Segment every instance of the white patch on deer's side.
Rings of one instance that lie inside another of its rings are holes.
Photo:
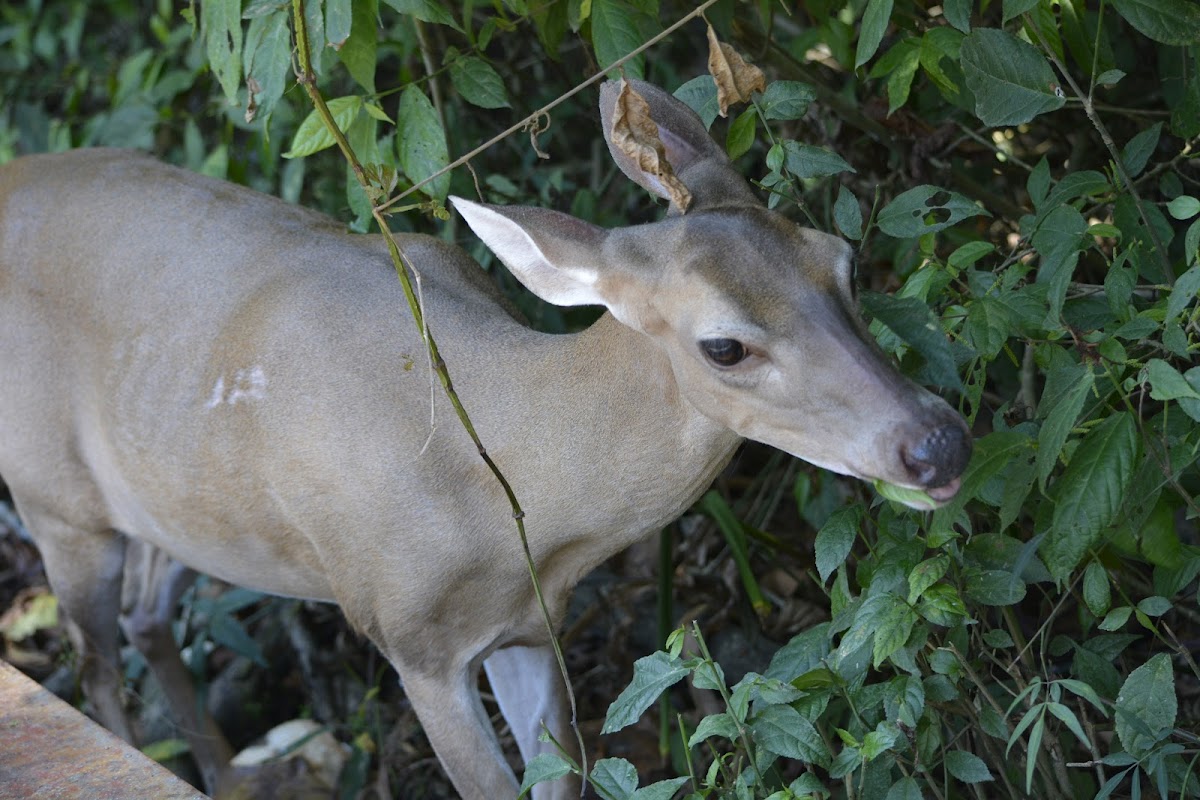
[[[220,376],[213,388],[212,395],[206,404],[206,408],[213,409],[222,404],[235,405],[239,402],[264,399],[266,395],[267,378],[262,367],[256,366],[237,370],[231,381],[227,384],[224,375]]]

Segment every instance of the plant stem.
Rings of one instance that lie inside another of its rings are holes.
[[[531,582],[565,686],[571,713],[571,725],[576,737],[583,776],[587,774],[586,750],[578,723],[577,705],[562,651],[541,587],[524,526],[524,513],[510,484],[487,452],[454,388],[448,369],[438,350],[408,272],[419,275],[399,246],[386,223],[380,206],[373,205],[372,214],[384,235],[387,246],[414,320],[426,344],[431,363],[460,421],[475,445],[480,456],[501,486],[509,502],[530,575]],[[292,0],[293,14],[300,67],[297,77],[350,166],[363,189],[371,196],[369,180],[345,136],[336,123],[316,85],[316,79],[311,67],[308,35],[304,13],[304,0]]]

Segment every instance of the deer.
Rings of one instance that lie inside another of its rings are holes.
[[[538,738],[543,726],[570,751],[570,707],[505,496],[440,392],[432,393],[422,334],[408,317],[385,237],[391,235],[421,279],[424,314],[474,425],[523,505],[529,545],[553,626],[561,625],[570,591],[593,567],[674,521],[703,493],[747,437],[843,475],[922,490],[932,507],[954,498],[973,447],[966,421],[946,401],[903,376],[873,340],[858,313],[850,245],[767,209],[690,108],[663,89],[636,80],[675,176],[691,194],[686,210],[660,174],[613,145],[616,82],[600,88],[601,119],[612,157],[626,176],[670,204],[665,218],[608,230],[555,210],[451,200],[472,231],[525,287],[549,304],[606,308],[595,323],[580,332],[550,335],[528,328],[479,264],[459,247],[419,234],[354,235],[333,219],[249,189],[188,172],[137,153],[101,149],[22,157],[0,168],[0,472],[40,553],[78,655],[81,685],[99,722],[130,741],[117,665],[122,626],[162,681],[210,790],[220,781],[229,746],[197,705],[168,628],[174,606],[197,571],[270,594],[335,603],[390,661],[449,779],[463,798],[515,797],[519,788],[479,694],[481,666],[525,761],[555,746]],[[537,800],[580,795],[578,776],[534,786]]]

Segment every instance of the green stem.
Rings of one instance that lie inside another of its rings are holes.
[[[381,206],[373,206],[372,215],[385,237],[389,252],[415,322],[426,344],[431,363],[460,421],[475,445],[480,456],[501,486],[510,504],[534,591],[565,686],[571,712],[571,725],[576,737],[583,774],[587,774],[586,750],[578,723],[577,706],[562,650],[545,600],[524,527],[524,513],[509,482],[488,454],[453,386],[449,372],[426,322],[421,305],[408,273],[418,274],[401,250],[384,219]],[[316,85],[316,79],[311,67],[309,42],[304,12],[304,0],[292,0],[299,64],[298,81],[305,89],[318,113],[351,167],[360,185],[367,191],[370,187],[369,180],[345,136],[336,123]]]

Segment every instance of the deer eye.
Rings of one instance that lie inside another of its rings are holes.
[[[737,340],[725,338],[702,340],[700,346],[709,360],[718,367],[731,367],[742,361],[747,355],[746,348]]]

